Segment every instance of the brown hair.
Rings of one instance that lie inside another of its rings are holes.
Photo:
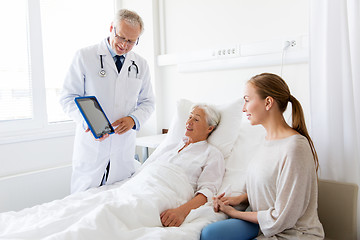
[[[289,88],[285,81],[279,76],[274,74],[268,73],[262,73],[251,78],[248,82],[255,87],[257,92],[262,99],[264,99],[269,96],[270,96],[275,100],[278,105],[282,114],[286,109],[289,101],[292,105],[292,128],[305,137],[306,137],[309,143],[314,159],[316,171],[318,171],[319,163],[318,158],[313,142],[310,137],[307,130],[304,116],[302,108],[300,103],[295,97],[291,95]]]

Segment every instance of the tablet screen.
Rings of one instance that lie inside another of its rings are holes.
[[[99,138],[108,133],[109,134],[114,133],[114,130],[111,125],[100,105],[96,98],[97,97],[91,96],[87,97],[81,97],[75,98],[75,101],[81,112],[84,118],[93,134],[95,138]]]

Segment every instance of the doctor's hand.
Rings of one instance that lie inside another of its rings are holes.
[[[115,121],[112,125],[114,128],[116,134],[120,134],[119,135],[124,133],[131,129],[132,129],[135,124],[135,123],[132,117],[127,116],[127,117],[120,118],[119,120]]]
[[[162,224],[165,227],[179,227],[184,221],[187,215],[183,212],[179,206],[178,208],[170,209],[167,210],[161,213],[160,216]]]
[[[109,134],[107,134],[103,135],[101,138],[95,139],[97,138],[93,138],[97,141],[101,141],[100,142],[104,140],[109,137]],[[89,132],[90,130],[88,127],[85,131],[85,132]]]

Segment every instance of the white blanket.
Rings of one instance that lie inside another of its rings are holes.
[[[109,240],[114,239],[199,239],[201,229],[208,223],[225,218],[223,214],[215,213],[209,203],[191,212],[180,227],[174,227],[166,228],[161,226],[160,213],[165,210],[177,207],[194,197],[194,191],[187,179],[186,175],[179,167],[172,165],[163,165],[154,163],[148,166],[134,177],[119,184],[106,188],[95,189],[72,195],[66,198],[30,208],[17,212],[0,213],[0,239],[81,239],[92,240],[105,239]]]

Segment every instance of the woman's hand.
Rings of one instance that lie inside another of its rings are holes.
[[[219,200],[220,202],[223,197],[224,197],[225,193],[225,192],[223,193],[218,196],[212,198],[213,200],[213,207],[215,212],[219,212]]]
[[[222,193],[222,194],[214,198],[213,197],[214,202],[213,207],[214,205],[214,209],[217,213],[219,210],[219,205],[217,201],[221,201],[224,205],[236,206],[243,202],[247,200],[247,194],[239,195],[240,196],[229,197],[225,197],[225,193]],[[216,203],[215,201],[216,199]]]
[[[235,215],[233,214],[237,212],[237,210],[236,209],[229,205],[227,205],[219,199],[215,199],[214,202],[214,208],[216,212],[221,211],[222,212],[223,212],[229,216],[231,217]],[[217,211],[216,211],[215,206],[217,206]]]
[[[242,200],[241,196],[236,196],[234,197],[222,197],[220,200],[226,205],[236,206],[239,205],[242,201]]]
[[[228,215],[229,217],[234,218],[240,219],[258,224],[257,213],[258,212],[245,212],[236,210],[236,209],[229,205],[225,205],[223,202],[218,199],[213,200],[215,201],[218,206],[219,211],[220,211]]]

